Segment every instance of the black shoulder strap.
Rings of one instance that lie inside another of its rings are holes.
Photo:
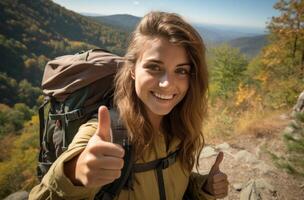
[[[165,186],[164,185],[163,174],[162,170],[167,168],[171,165],[175,163],[177,159],[179,151],[179,149],[169,154],[167,157],[159,159],[145,163],[134,164],[133,167],[133,172],[138,173],[154,169],[156,169],[158,184],[159,194],[160,200],[166,200]]]
[[[111,122],[112,134],[112,139],[113,143],[120,144],[125,150],[124,162],[124,166],[121,173],[121,177],[110,184],[104,186],[95,196],[95,200],[110,200],[114,199],[117,194],[119,194],[125,185],[130,184],[130,178],[132,178],[132,173],[138,173],[155,169],[157,173],[158,184],[159,190],[160,199],[165,200],[166,198],[162,170],[167,168],[171,165],[175,163],[178,157],[179,149],[171,153],[167,156],[147,163],[134,164],[134,154],[131,143],[128,138],[127,131],[120,120],[117,111],[114,109],[110,109]]]
[[[135,164],[133,166],[133,172],[137,173],[146,171],[158,168],[164,169],[168,168],[168,167],[176,162],[179,150],[179,149],[171,153],[167,156],[168,157],[162,158],[145,163],[141,163]]]

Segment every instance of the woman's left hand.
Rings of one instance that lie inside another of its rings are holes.
[[[223,198],[227,196],[228,192],[228,187],[229,183],[226,174],[220,171],[219,166],[222,161],[224,156],[223,152],[220,152],[217,157],[215,162],[210,171],[208,175],[208,178],[206,182],[203,187],[203,190],[212,195],[216,198]]]

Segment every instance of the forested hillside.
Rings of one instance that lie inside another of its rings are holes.
[[[33,86],[40,86],[43,68],[48,60],[57,56],[70,53],[74,54],[79,51],[96,47],[106,49],[115,53],[122,55],[126,47],[127,36],[125,32],[114,29],[111,27],[96,22],[62,7],[49,0],[37,0],[33,1],[27,0],[4,0],[0,2],[0,16],[1,20],[0,27],[0,52],[2,61],[0,64],[0,82],[2,86],[0,90],[1,95],[0,102],[12,105],[17,102],[25,100],[18,95],[25,92],[27,94],[21,94],[32,99],[37,96],[39,92]],[[29,102],[32,106],[37,102]]]

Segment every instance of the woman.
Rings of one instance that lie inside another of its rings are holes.
[[[114,103],[132,141],[136,154],[136,163],[144,163],[162,158],[179,149],[177,161],[162,172],[163,190],[159,185],[159,175],[153,170],[141,173],[135,173],[132,190],[122,190],[115,199],[182,199],[186,191],[198,199],[205,199],[220,198],[227,195],[228,185],[227,176],[219,171],[219,165],[224,156],[220,153],[208,176],[202,176],[191,172],[194,165],[198,165],[198,156],[204,144],[202,129],[202,124],[207,108],[206,94],[208,86],[208,77],[205,59],[205,49],[201,37],[192,27],[176,14],[160,12],[149,12],[141,21],[134,32],[127,52],[125,64],[117,74],[115,81]],[[110,142],[110,118],[107,108],[103,106],[99,108],[98,122],[92,120],[81,127],[68,149],[53,165],[40,184],[33,189],[29,199],[93,199],[101,187],[120,177],[123,164],[124,149],[120,146]]]

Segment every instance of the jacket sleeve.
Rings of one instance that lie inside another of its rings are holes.
[[[95,193],[98,192],[99,188],[92,188],[81,186],[76,186],[65,176],[64,171],[64,163],[70,160],[77,155],[81,153],[86,146],[88,142],[91,137],[95,132],[97,127],[95,120],[91,120],[85,124],[80,127],[72,142],[69,146],[67,150],[54,162],[48,172],[44,177],[39,185],[35,186],[31,191],[29,196],[29,200],[45,200],[43,199],[52,200],[63,199],[70,200],[90,199],[94,199]]]
[[[203,186],[207,180],[207,175],[203,175],[193,172],[191,172],[187,189],[185,199],[202,200],[213,200],[216,198],[210,194],[209,194],[202,189],[203,187]]]

